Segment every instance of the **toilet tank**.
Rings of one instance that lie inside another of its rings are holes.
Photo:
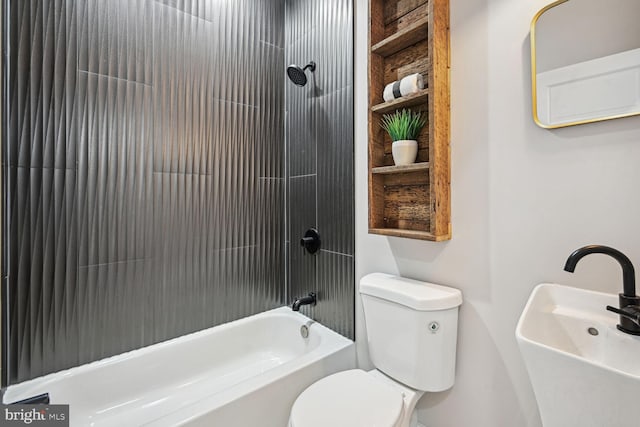
[[[452,288],[381,273],[373,273],[361,278],[359,289],[362,298],[370,357],[376,368],[390,377],[415,389],[432,392],[443,391],[454,384],[458,317],[458,308],[462,302],[462,296],[459,290]]]

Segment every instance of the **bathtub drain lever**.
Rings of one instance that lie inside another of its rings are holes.
[[[304,324],[300,327],[300,331],[302,338],[306,338],[305,339],[309,337],[309,329],[312,324],[316,322],[312,320],[310,320]]]

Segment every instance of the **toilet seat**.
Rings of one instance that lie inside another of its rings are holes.
[[[404,403],[403,396],[389,385],[378,380],[363,370],[356,369],[338,373],[324,378],[311,385],[296,399],[291,412],[289,427],[395,427],[402,417]]]

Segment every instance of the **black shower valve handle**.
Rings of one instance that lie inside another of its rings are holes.
[[[306,231],[304,236],[301,238],[300,242],[301,246],[305,248],[308,253],[313,254],[317,252],[320,248],[321,242],[320,237],[318,232],[315,228],[311,228]]]

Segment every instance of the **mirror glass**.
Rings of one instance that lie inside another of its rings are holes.
[[[640,114],[640,26],[638,22],[640,15],[640,0],[559,0],[545,7],[534,17],[531,27],[533,113],[535,122],[543,128],[555,128],[630,116]]]

